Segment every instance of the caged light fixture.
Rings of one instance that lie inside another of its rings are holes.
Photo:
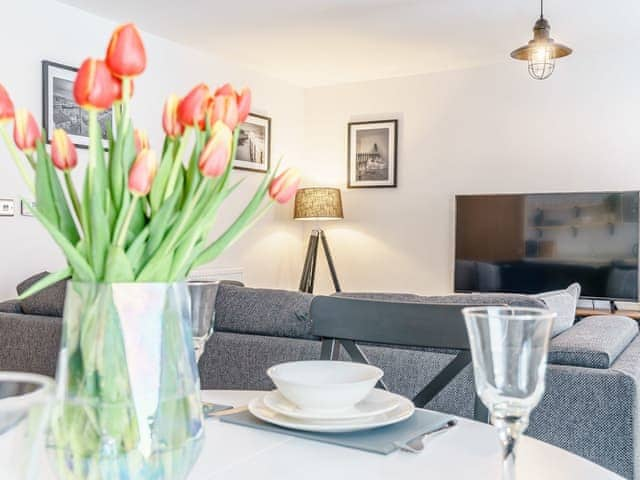
[[[540,1],[540,17],[536,22],[533,29],[534,34],[534,38],[525,45],[511,52],[511,57],[518,60],[524,60],[528,61],[528,70],[531,77],[535,79],[542,80],[546,79],[553,73],[555,66],[555,59],[572,54],[572,49],[566,46],[556,42],[550,36],[550,23],[544,18],[543,11],[543,0]]]

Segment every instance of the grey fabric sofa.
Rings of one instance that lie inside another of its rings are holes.
[[[585,457],[629,479],[640,478],[640,407],[638,403],[640,384],[640,338],[637,324],[626,316],[589,317],[551,340],[546,395],[533,413],[527,434]],[[200,361],[201,387],[208,389],[267,389],[273,387],[265,373],[268,367],[283,361],[320,358],[320,341],[311,334],[312,319],[308,317],[312,295],[296,292],[246,288],[222,285],[216,299],[216,328]],[[60,317],[24,314],[20,301],[0,303],[0,370],[21,370],[54,375],[61,323]],[[454,358],[455,351],[408,348],[404,349],[378,345],[367,345],[362,348],[370,360],[384,370],[386,384],[394,391],[412,397]],[[346,294],[350,296],[399,302],[482,304],[504,304],[524,306],[541,306],[538,300],[524,296],[485,296],[457,295],[445,297],[426,297],[392,294]],[[473,379],[470,367],[461,372],[427,407],[467,417],[473,414]]]

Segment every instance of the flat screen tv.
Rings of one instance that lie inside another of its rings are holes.
[[[474,195],[456,195],[454,284],[456,292],[494,292],[531,294],[565,288],[574,281],[580,284],[583,298],[632,301],[638,301],[639,191],[614,192]]]

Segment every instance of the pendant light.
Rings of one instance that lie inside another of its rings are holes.
[[[518,60],[524,60],[528,61],[528,70],[531,77],[539,80],[543,80],[547,78],[553,73],[555,66],[555,59],[572,54],[572,49],[556,42],[550,36],[550,25],[543,15],[543,0],[540,0],[540,17],[536,22],[533,29],[534,37],[528,44],[517,49],[511,52],[511,57]]]

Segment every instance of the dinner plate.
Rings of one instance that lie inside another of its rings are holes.
[[[352,407],[345,410],[337,411],[310,410],[301,408],[286,398],[277,390],[267,393],[262,400],[267,407],[276,412],[293,418],[315,420],[342,420],[369,417],[382,414],[397,408],[405,397],[379,389],[373,389],[363,400]]]
[[[273,410],[266,406],[263,400],[266,394],[252,399],[248,406],[250,413],[261,420],[281,427],[312,432],[341,433],[358,431],[382,427],[400,422],[410,417],[415,412],[415,407],[409,399],[403,398],[399,405],[392,410],[378,415],[355,419],[333,420],[314,420],[289,417]]]

